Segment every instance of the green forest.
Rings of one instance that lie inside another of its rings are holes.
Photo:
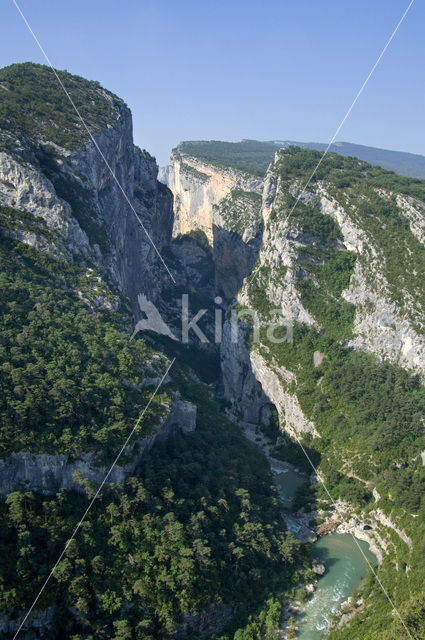
[[[412,539],[412,550],[394,532],[378,576],[384,587],[404,616],[415,640],[425,637],[422,575],[425,547],[421,533],[425,520],[425,470],[422,463],[425,405],[425,390],[421,378],[390,362],[351,348],[348,341],[351,337],[356,309],[340,295],[348,285],[356,264],[356,256],[341,245],[341,230],[330,216],[323,216],[316,199],[312,198],[308,204],[300,201],[289,224],[293,234],[300,234],[295,250],[297,268],[295,282],[303,304],[317,321],[318,327],[295,324],[293,341],[274,345],[270,351],[265,336],[259,353],[273,366],[283,366],[297,375],[290,391],[296,394],[304,414],[315,423],[321,438],[304,437],[303,443],[323,477],[332,500],[340,499],[350,504],[367,520],[368,513],[379,507]],[[349,211],[356,223],[368,233],[389,283],[391,295],[402,309],[405,298],[417,305],[414,317],[419,328],[424,296],[420,266],[425,258],[425,249],[413,234],[401,213],[395,197],[387,197],[386,193],[400,193],[425,201],[425,185],[422,181],[402,177],[352,158],[328,154],[310,185],[312,194],[320,185]],[[329,638],[333,640],[355,640],[366,637],[373,640],[390,640],[407,636],[398,620],[391,620],[391,606],[372,574],[360,591],[369,603],[347,627],[330,631]],[[277,166],[284,185],[291,185],[294,179],[306,181],[321,155],[317,152],[290,148],[282,152]],[[298,507],[306,500],[330,508],[329,496],[320,483],[299,495]],[[308,470],[294,443],[275,449],[275,454]],[[294,196],[285,190],[281,208],[275,207],[270,224],[280,224],[294,203]],[[258,286],[269,266],[264,264],[252,286]],[[322,355],[322,362],[316,367],[313,363],[315,351]],[[380,496],[378,506],[371,494],[375,488]],[[367,254],[357,258],[367,268]],[[260,312],[267,308],[266,302],[260,302]]]
[[[183,620],[183,613],[200,611],[217,602],[248,608],[274,591],[278,593],[299,581],[296,570],[300,560],[299,544],[283,527],[276,492],[267,463],[255,447],[247,442],[238,429],[211,410],[209,418],[201,415],[197,430],[191,435],[179,435],[156,447],[143,461],[135,477],[104,491],[95,504],[79,535],[69,546],[40,602],[41,609],[54,603],[54,629],[44,637],[82,639],[97,638],[130,639],[169,638]],[[63,490],[53,496],[47,497],[28,492],[13,492],[1,506],[0,551],[4,559],[0,587],[1,610],[17,613],[30,604],[91,497],[91,488],[86,485],[86,496]]]
[[[230,167],[260,177],[264,176],[268,167],[273,160],[276,149],[273,144],[266,142],[261,142],[253,140],[245,140],[236,143],[232,142],[210,141],[186,141],[182,142],[173,151],[178,154],[180,153],[200,159],[220,167]]]
[[[9,150],[14,151],[16,139],[42,141],[56,144],[66,149],[76,149],[89,142],[89,136],[76,111],[50,68],[44,65],[27,62],[8,66],[0,69],[0,86],[2,90],[0,104],[0,143]],[[118,114],[118,108],[124,106],[123,102],[115,95],[101,87],[99,83],[62,71],[57,71],[57,76],[64,86],[91,133],[114,122]]]
[[[149,390],[139,392],[137,385],[149,369],[165,370],[165,358],[153,361],[154,352],[141,341],[129,342],[129,330],[124,320],[129,310],[117,314],[104,309],[90,310],[75,292],[80,286],[93,293],[92,282],[81,268],[54,260],[47,255],[10,238],[0,237],[0,309],[3,327],[0,340],[1,399],[0,409],[1,439],[1,454],[23,450],[36,452],[77,454],[82,451],[101,450],[106,457],[113,456],[116,439],[127,433],[129,421],[134,421],[149,397]],[[163,394],[155,398],[143,427],[146,434],[163,414],[167,396],[164,388]]]

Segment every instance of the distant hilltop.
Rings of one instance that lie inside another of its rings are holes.
[[[425,156],[406,152],[396,151],[372,147],[346,142],[335,142],[330,146],[329,151],[337,153],[344,156],[349,156],[356,157],[373,165],[378,165],[388,170],[410,177],[425,179]],[[322,151],[326,149],[328,145],[324,143],[307,142],[307,143],[291,141],[269,141],[272,145],[279,148],[294,145],[303,148],[307,148]]]
[[[291,141],[287,140],[260,141],[245,139],[239,142],[212,141],[182,141],[173,152],[200,159],[215,165],[224,167],[229,166],[253,175],[264,176],[269,165],[272,161],[277,148],[293,146],[321,151],[327,149],[327,144],[323,143]],[[425,179],[425,156],[404,152],[388,150],[345,142],[335,142],[328,150],[344,156],[351,156],[405,176],[414,178]],[[166,176],[161,176],[162,181],[166,182]]]

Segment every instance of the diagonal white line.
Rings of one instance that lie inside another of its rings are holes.
[[[309,185],[325,157],[328,153],[330,148],[347,119],[360,97],[392,41],[408,13],[415,0],[411,0],[387,41],[385,45],[370,71],[336,130],[317,164],[297,198],[292,208],[284,221],[284,225],[286,225],[298,204],[305,190]],[[284,249],[289,231],[289,230],[288,228],[283,244]]]
[[[88,506],[83,516],[77,525],[71,537],[67,542],[63,550],[23,620],[13,639],[15,640],[21,629],[48,583],[66,551],[70,543],[77,533],[115,465],[119,459],[143,416],[164,380],[175,360],[173,359],[145,408],[142,412],[116,458]],[[315,168],[298,196],[296,201],[285,220],[285,225],[301,199],[303,192],[309,185],[338,134],[358,100],[404,20],[414,2],[411,0],[358,92],[327,146]],[[17,3],[16,0],[12,0],[17,9],[59,83],[65,93],[91,139],[146,234],[174,283],[176,282],[159,252],[110,166],[61,80]],[[384,593],[403,626],[409,637],[414,640],[411,634],[389,595],[362,549],[357,539],[351,534]],[[297,441],[324,488],[334,507],[338,511],[335,503],[323,480],[322,480],[308,454],[297,435],[295,434]]]
[[[411,0],[387,41],[385,45],[359,90],[354,99],[340,123],[314,169],[303,188],[300,192],[293,206],[284,221],[284,225],[288,224],[289,219],[295,210],[305,190],[306,190],[328,152],[330,148],[361,95],[384,55],[403,22],[415,0]],[[414,639],[394,603],[377,574],[374,568],[361,547],[356,537],[351,532],[351,535],[367,563],[379,585],[405,630],[409,638]],[[324,489],[335,509],[338,512],[337,506],[325,484],[321,478],[303,445],[297,435],[295,434],[296,439],[298,443]],[[283,244],[284,249],[289,231],[288,228]]]
[[[392,599],[378,576],[376,571],[363,550],[359,542],[353,533],[349,532],[364,558],[383,592],[408,635],[413,640],[415,639],[413,637],[396,607]],[[343,523],[347,525],[330,493],[319,473],[303,445],[296,432],[293,432],[297,441],[308,461],[314,471],[316,476],[322,485],[332,504],[336,512],[339,513]]]
[[[57,72],[34,32],[16,1],[12,1],[22,18],[33,38],[39,48],[61,87],[67,97],[90,138],[103,160],[117,185],[146,235],[174,284],[176,284],[175,279],[171,273],[149,233],[143,223],[113,170],[88,127],[85,121],[59,76]]]
[[[15,640],[47,585],[53,575],[54,571],[61,561],[69,545],[77,534],[82,524],[86,518],[99,494],[129,442],[158,391],[175,361],[175,357],[169,365],[151,396],[148,402],[139,416],[130,433],[126,439],[114,461],[97,489],[93,497],[89,503],[83,515],[74,530],[71,536],[67,541],[61,553],[46,579],[22,621],[13,638]]]

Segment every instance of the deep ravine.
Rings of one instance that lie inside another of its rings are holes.
[[[286,437],[280,452],[284,459],[304,469],[306,461],[297,447],[298,438],[311,453],[331,495],[331,501],[319,482],[314,492],[322,511],[318,524],[324,523],[325,530],[346,532],[367,543],[377,560],[379,577],[396,604],[415,619],[421,616],[421,577],[423,570],[423,487],[425,483],[423,425],[425,409],[423,378],[425,370],[423,329],[425,325],[425,288],[419,274],[425,269],[424,224],[425,183],[396,175],[355,159],[330,154],[307,191],[299,192],[321,154],[292,146],[277,152],[266,172],[255,161],[254,154],[247,156],[246,143],[226,145],[212,141],[180,144],[172,159],[184,180],[170,183],[190,233],[211,227],[210,242],[214,243],[218,231],[228,231],[227,252],[218,253],[211,247],[217,274],[222,253],[228,263],[244,264],[242,248],[233,239],[244,242],[245,233],[257,228],[260,244],[253,264],[228,309],[221,347],[223,391],[229,413],[237,424],[269,427],[272,416]],[[329,631],[330,638],[355,639],[365,634],[375,638],[399,637],[399,623],[392,615],[392,607],[378,583],[368,577],[365,586],[366,606],[354,604],[341,629]],[[247,209],[247,227],[240,223],[249,175],[263,179],[262,204],[255,216]],[[232,341],[231,311],[257,313],[259,328],[248,321],[237,341]],[[269,331],[277,317],[285,338],[272,342]],[[288,519],[292,531],[299,525]]]
[[[0,549],[3,560],[0,581],[0,631],[10,640],[111,462],[173,359],[175,363],[135,435],[95,503],[88,519],[55,571],[26,629],[28,640],[43,636],[53,640],[210,638],[252,640],[252,624],[263,638],[271,627],[276,635],[314,640],[329,628],[329,640],[398,640],[402,635],[390,603],[370,573],[363,582],[367,570],[352,534],[375,555],[380,580],[412,627],[423,628],[424,611],[425,425],[425,285],[425,184],[332,152],[326,156],[308,190],[299,191],[320,156],[315,151],[288,146],[259,163],[258,150],[268,143],[183,142],[173,153],[168,187],[158,181],[156,159],[133,144],[131,111],[121,100],[95,83],[60,71],[61,77],[82,104],[95,137],[131,202],[129,206],[93,145],[81,129],[48,68],[28,63],[0,70],[1,99],[0,148],[1,374]],[[185,344],[182,317],[186,299],[190,300],[190,317],[207,308],[199,323],[209,343],[200,343],[192,331],[190,344]],[[333,498],[327,496],[297,444],[301,440]],[[173,283],[133,211],[156,244],[174,278]],[[233,339],[232,314],[248,314]],[[288,626],[278,631],[283,597]],[[355,589],[355,598],[341,611],[336,611]],[[160,315],[162,324],[144,325]]]
[[[309,527],[309,522],[314,519],[315,513],[303,510],[302,504],[295,515],[292,511],[292,505],[298,489],[308,483],[316,482],[315,475],[299,471],[294,465],[274,458],[271,454],[270,440],[264,436],[259,425],[247,425],[244,429],[245,436],[259,447],[268,459],[282,505],[282,516],[289,531],[303,543],[313,543],[311,551],[311,567],[324,566],[324,575],[317,574],[314,580],[301,588],[304,592],[305,601],[294,600],[284,605],[284,622],[281,633],[281,639],[292,637],[301,640],[319,640],[325,636],[332,616],[341,612],[347,616],[353,615],[352,595],[361,585],[369,570],[376,565],[376,558],[365,540],[356,539],[352,533],[344,533],[344,522],[340,527],[340,531],[320,536],[315,533],[315,529]],[[362,600],[358,597],[355,603],[358,608],[362,606]],[[345,606],[348,612],[342,611]]]

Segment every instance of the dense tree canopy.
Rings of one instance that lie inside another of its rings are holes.
[[[104,492],[95,504],[79,535],[70,545],[42,599],[41,606],[55,605],[55,624],[49,638],[167,638],[182,620],[183,613],[200,611],[216,601],[248,604],[295,580],[294,564],[298,557],[298,543],[284,530],[275,488],[266,462],[259,452],[243,438],[238,429],[230,424],[221,425],[217,415],[214,426],[202,426],[189,436],[178,435],[152,451],[133,478]],[[62,490],[56,496],[44,497],[30,493],[11,493],[1,507],[0,550],[5,559],[0,584],[2,610],[19,612],[30,603],[85,508],[88,497]],[[73,615],[64,614],[66,607],[72,607]]]
[[[69,266],[8,238],[0,238],[0,309],[3,329],[0,339],[1,396],[0,401],[0,449],[3,454],[20,450],[77,454],[80,450],[101,449],[105,455],[113,454],[117,435],[121,438],[146,402],[148,391],[137,388],[150,366],[161,371],[161,359],[152,361],[153,352],[141,340],[129,343],[129,333],[121,315],[103,308],[91,309],[72,289],[84,284],[93,293],[82,269]],[[162,399],[158,396],[144,425],[147,430],[160,418]]]

